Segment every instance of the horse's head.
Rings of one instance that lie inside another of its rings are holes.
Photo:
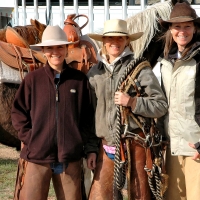
[[[39,42],[41,41],[42,37],[42,35],[46,27],[46,25],[39,22],[39,21],[31,19],[30,22],[33,27],[35,27],[38,32],[38,37],[40,41]]]

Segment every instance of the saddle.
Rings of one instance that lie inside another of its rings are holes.
[[[97,63],[96,53],[95,49],[95,45],[93,43],[91,39],[91,43],[89,39],[85,40],[85,38],[82,34],[81,30],[88,24],[88,18],[86,15],[82,15],[70,14],[64,22],[64,26],[65,25],[63,29],[67,36],[68,40],[68,41],[75,42],[77,43],[68,45],[68,54],[66,58],[66,62],[73,68],[77,69],[85,73],[86,74],[91,67]],[[86,23],[82,26],[80,27],[74,20],[79,17],[84,17],[87,19]]]
[[[18,46],[25,48],[29,48],[29,44],[28,44],[27,40],[23,39],[27,37],[27,34],[23,34],[22,36],[16,31],[11,27],[8,26],[6,30],[6,39],[7,43],[10,43],[15,45]]]
[[[46,60],[41,52],[34,51],[28,48],[24,48],[13,44],[0,41],[0,60],[12,68],[17,69],[18,69],[20,74],[21,80],[24,78],[24,72],[29,72],[39,68],[40,67],[46,62]]]
[[[45,63],[46,63],[46,59],[43,56],[42,52],[35,51],[31,49],[30,49],[29,45],[34,44],[40,42],[41,35],[46,26],[42,24],[35,20],[31,20],[31,25],[24,26],[9,27],[6,28],[5,35],[6,41],[0,41],[0,59],[2,64],[1,66],[2,70],[2,74],[5,70],[5,66],[7,65],[6,71],[8,72],[8,67],[10,67],[9,73],[13,75],[17,73],[15,72],[19,70],[21,79],[19,82],[21,81],[27,73],[28,72],[32,71],[40,67]],[[6,77],[6,73],[4,76]],[[6,81],[9,82],[9,80]]]

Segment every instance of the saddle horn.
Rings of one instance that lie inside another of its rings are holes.
[[[88,20],[89,21],[87,16],[82,14],[76,16],[76,14],[71,14],[69,15],[68,15],[66,20],[64,21],[64,25],[65,25],[63,29],[67,36],[68,41],[74,42],[79,41],[80,41],[80,37],[82,34],[81,29],[82,29],[88,24]],[[87,20],[85,24],[84,24],[80,27],[74,20],[79,17],[85,17]],[[73,48],[79,46],[79,42],[75,44],[72,44],[68,45],[69,48]]]

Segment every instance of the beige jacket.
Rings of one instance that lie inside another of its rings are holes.
[[[162,58],[159,58],[161,65],[162,83],[166,94],[169,106],[169,110],[168,114],[165,119],[164,123],[165,127],[165,131],[170,138],[171,155],[193,156],[196,150],[192,148],[188,145],[189,142],[194,143],[198,142],[200,139],[200,128],[194,118],[195,114],[195,92],[196,72],[197,66],[200,63],[196,61],[195,56],[199,57],[198,53],[198,49],[182,60],[178,60],[174,63]]]

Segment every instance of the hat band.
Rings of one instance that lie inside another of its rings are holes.
[[[111,33],[119,33],[128,35],[128,33],[117,31],[111,31],[103,33],[103,35]]]
[[[171,20],[183,18],[189,18],[193,20],[194,20],[196,19],[190,16],[180,16],[178,17],[174,17],[169,20]]]

